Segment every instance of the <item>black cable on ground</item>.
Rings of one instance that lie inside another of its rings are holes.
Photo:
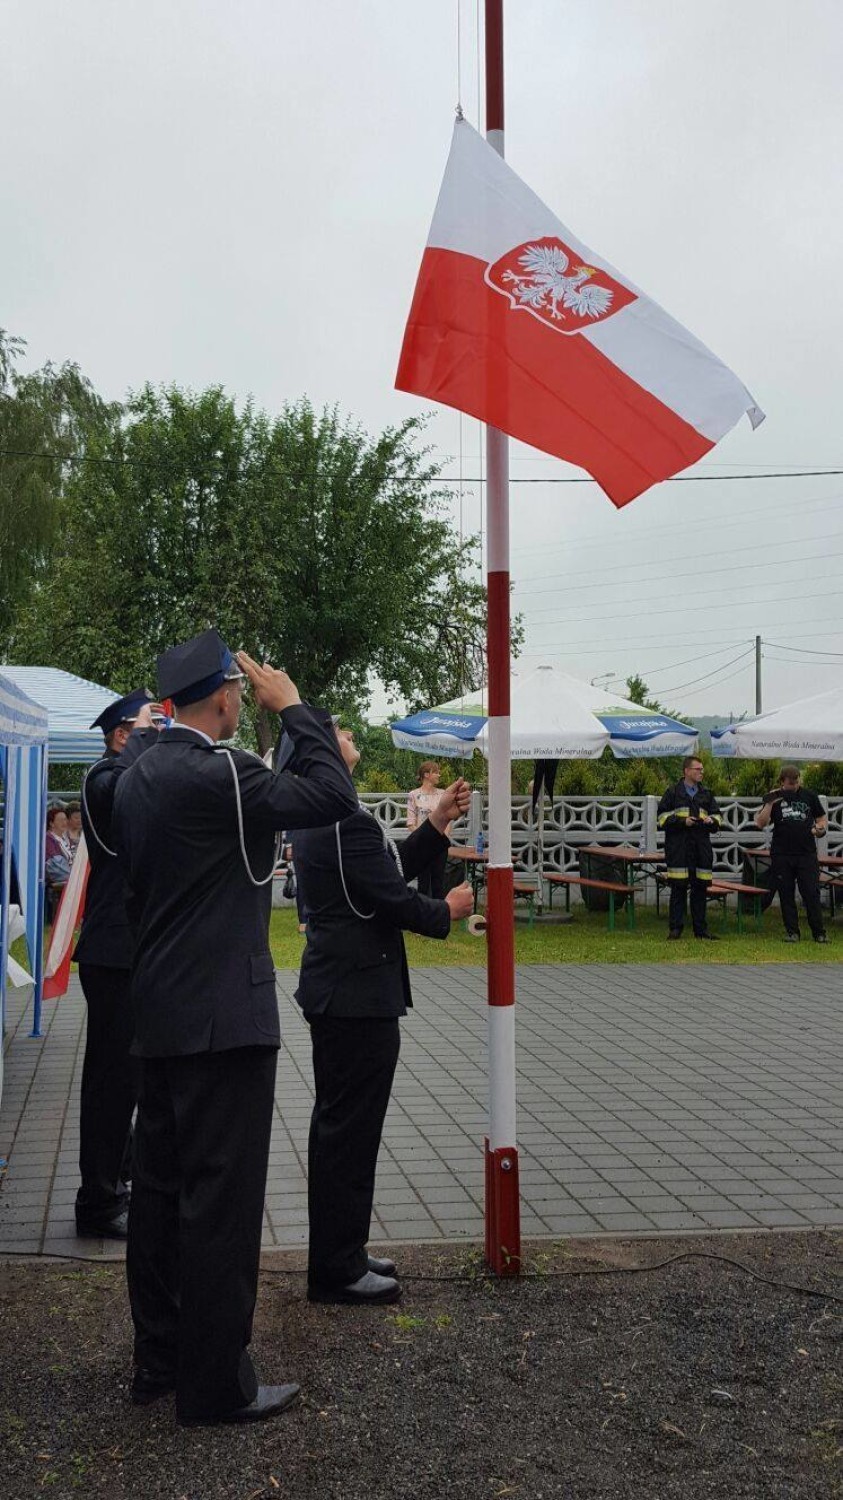
[[[448,1275],[403,1274],[401,1280],[406,1283],[449,1284],[469,1285],[484,1282],[491,1282],[515,1284],[519,1281],[536,1281],[574,1279],[603,1276],[624,1276],[645,1274],[663,1270],[675,1264],[695,1260],[718,1262],[735,1268],[754,1281],[778,1290],[829,1301],[843,1305],[843,1295],[766,1276],[733,1257],[715,1252],[703,1251],[687,1251],[674,1254],[661,1261],[645,1265],[600,1267],[588,1267],[563,1271],[522,1271],[519,1276],[510,1278],[498,1277],[488,1272]],[[108,1267],[123,1266],[123,1260],[53,1252],[31,1255],[2,1248],[0,1258],[28,1261],[52,1260]],[[308,1272],[300,1268],[261,1267],[261,1276],[287,1276],[304,1278]]]

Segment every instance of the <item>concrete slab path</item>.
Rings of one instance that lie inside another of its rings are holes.
[[[522,1231],[525,1237],[695,1230],[843,1226],[843,976],[838,966],[523,966],[518,974],[517,1050]],[[414,970],[415,1009],[402,1025],[402,1053],[380,1161],[372,1239],[391,1243],[483,1238],[483,1158],[487,1090],[485,974],[481,968],[436,968]],[[44,1038],[31,1040],[28,992],[10,991],[4,1091],[0,1113],[0,1155],[8,1162],[0,1193],[0,1250],[118,1256],[122,1248],[74,1236],[73,1205],[77,1185],[78,1109],[86,1010],[76,976],[66,999],[45,1005]],[[304,1246],[307,1231],[306,1142],[312,1095],[308,1030],[293,1000],[295,973],[277,974],[282,1030],[264,1231],[265,1248]]]

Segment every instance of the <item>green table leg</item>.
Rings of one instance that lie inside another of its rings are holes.
[[[615,910],[614,891],[609,891],[609,931],[614,933],[615,927]]]
[[[634,930],[635,926],[635,910],[634,903],[635,895],[632,889],[627,896],[627,926],[630,931]]]

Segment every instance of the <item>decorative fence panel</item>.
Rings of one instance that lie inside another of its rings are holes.
[[[552,809],[546,802],[541,836],[542,866],[545,873],[577,872],[579,847],[589,844],[629,844],[650,849],[661,847],[663,839],[655,833],[656,797],[562,797],[555,799]],[[756,829],[753,819],[760,805],[760,798],[719,798],[723,821],[722,831],[713,838],[716,871],[725,878],[740,879],[742,874],[742,850],[763,847],[769,842],[766,833]],[[529,797],[512,797],[512,833],[513,851],[519,870],[536,873],[539,859],[539,833]],[[390,833],[400,838],[406,834],[406,793],[384,794],[364,794],[361,798]],[[843,798],[826,799],[830,830],[821,844],[821,853],[843,854]],[[469,819],[462,819],[451,829],[454,844],[469,842]],[[482,824],[486,832],[487,821],[485,805]]]

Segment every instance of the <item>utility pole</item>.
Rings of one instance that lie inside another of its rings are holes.
[[[756,635],[755,640],[755,711],[756,715],[760,715],[762,711],[761,647],[761,639],[760,635]]]

